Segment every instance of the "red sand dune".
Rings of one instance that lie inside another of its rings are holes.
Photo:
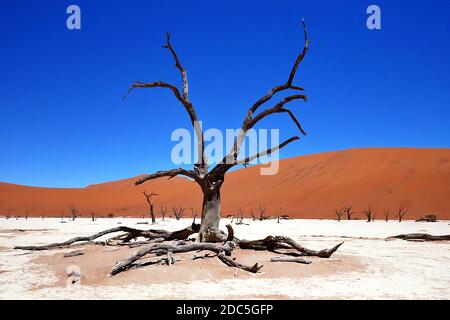
[[[282,160],[280,164],[280,172],[273,176],[260,176],[258,166],[237,170],[227,175],[222,191],[223,216],[235,213],[240,205],[249,217],[251,208],[257,214],[258,204],[266,206],[268,215],[277,216],[281,209],[283,213],[298,218],[335,218],[334,209],[344,206],[353,206],[356,212],[355,218],[364,218],[360,212],[369,206],[375,209],[377,219],[383,219],[382,209],[389,208],[393,219],[396,210],[403,201],[407,206],[408,212],[404,219],[412,219],[431,213],[437,214],[439,219],[450,219],[450,149],[377,148],[357,149],[303,156]],[[186,208],[184,216],[191,217],[190,207],[200,208],[202,199],[200,189],[194,182],[178,177],[170,180],[163,178],[149,182],[141,186],[133,186],[134,178],[94,185],[83,188],[64,189],[29,187],[5,183],[0,183],[0,215],[25,216],[27,212],[31,216],[70,216],[69,204],[74,204],[83,216],[89,216],[92,209],[101,216],[112,213],[116,216],[148,216],[145,199],[141,192],[145,190],[160,194],[155,198],[157,214],[161,205],[165,205],[171,215],[171,206],[181,206]]]

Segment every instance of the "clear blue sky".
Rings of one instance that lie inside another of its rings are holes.
[[[0,2],[0,181],[39,186],[74,187],[133,176],[141,173],[171,168],[170,151],[174,144],[169,138],[173,129],[190,126],[186,114],[169,92],[159,89],[136,91],[124,102],[120,99],[133,80],[179,82],[179,76],[167,51],[161,48],[167,31],[172,32],[172,42],[190,76],[190,95],[206,128],[238,128],[248,106],[273,86],[286,80],[293,62],[304,42],[299,19],[306,18],[312,43],[311,48],[295,79],[295,84],[305,87],[311,101],[306,105],[299,102],[292,107],[310,136],[290,145],[280,153],[284,157],[359,147],[450,147],[450,69],[449,65],[450,49],[450,4],[448,0],[424,1],[185,1],[15,0]],[[82,30],[70,32],[66,27],[66,7],[71,4],[80,5],[82,12]],[[371,31],[366,28],[366,7],[377,3],[382,9],[382,31]],[[281,134],[284,139],[298,133],[286,116],[281,115],[263,123],[270,128],[282,128]]]

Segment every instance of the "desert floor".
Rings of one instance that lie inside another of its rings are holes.
[[[94,222],[89,219],[79,219],[62,223],[60,219],[23,218],[19,220],[0,218],[0,299],[242,299],[450,299],[450,242],[410,242],[401,240],[385,241],[386,237],[403,233],[423,232],[437,235],[450,234],[450,221],[431,223],[380,221],[369,223],[361,221],[303,220],[282,221],[279,225],[274,221],[257,221],[245,220],[251,225],[233,225],[237,238],[258,239],[270,235],[283,235],[292,237],[305,246],[314,249],[328,248],[344,240],[342,247],[329,259],[311,258],[312,264],[272,263],[270,259],[275,253],[237,250],[232,253],[239,262],[250,264],[257,262],[264,265],[261,273],[252,274],[226,266],[216,258],[193,260],[194,252],[176,255],[179,260],[173,266],[154,265],[124,272],[114,277],[108,277],[108,272],[114,263],[130,255],[138,249],[91,245],[33,253],[11,249],[17,245],[35,245],[63,241],[75,236],[89,235],[119,224],[141,229],[156,228],[175,230],[183,228],[191,223],[191,219],[158,221],[155,226],[136,224],[143,219],[100,219]],[[82,276],[79,285],[71,285],[66,274],[74,269],[78,269]],[[76,249],[86,250],[84,255],[64,259],[63,254]],[[222,219],[222,225],[230,223],[230,219]]]

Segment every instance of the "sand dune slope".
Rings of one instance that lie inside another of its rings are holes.
[[[261,176],[259,166],[234,171],[228,175],[222,190],[224,215],[235,212],[239,206],[243,207],[248,216],[252,208],[256,215],[258,205],[266,205],[269,215],[276,216],[280,211],[293,217],[302,218],[334,218],[334,208],[352,205],[357,213],[355,217],[364,218],[360,212],[369,205],[377,212],[377,218],[381,219],[383,215],[382,210],[386,208],[391,210],[391,218],[395,216],[395,211],[402,202],[408,206],[407,219],[413,219],[428,213],[436,213],[440,219],[450,219],[450,149],[369,148],[371,149],[357,149],[303,156],[282,160],[280,164],[280,173],[272,176]],[[28,211],[30,216],[49,215],[56,216],[69,215],[69,204],[75,204],[84,216],[88,216],[92,209],[102,216],[112,212],[115,216],[138,216],[147,215],[145,199],[141,192],[145,190],[159,193],[156,207],[158,212],[160,204],[167,206],[169,213],[172,206],[182,206],[186,208],[185,216],[191,216],[190,207],[201,207],[201,194],[196,184],[184,178],[164,179],[155,180],[138,187],[132,185],[136,178],[123,180],[89,186],[85,188],[63,189],[39,188],[0,183],[0,215],[25,215]]]

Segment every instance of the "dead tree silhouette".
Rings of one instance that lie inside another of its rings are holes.
[[[351,220],[352,215],[356,212],[352,211],[352,208],[354,207],[345,207],[343,208],[342,209],[344,213],[345,215],[346,213],[347,219],[347,220]]]
[[[369,222],[373,221],[374,217],[374,212],[371,207],[369,207],[363,211],[363,214],[367,217],[367,221],[365,222]]]
[[[340,222],[341,218],[344,214],[344,210],[341,208],[339,209],[335,209],[335,213],[337,217],[337,221]]]
[[[143,193],[146,199],[147,203],[149,207],[149,210],[150,216],[152,220],[152,224],[154,224],[156,221],[154,211],[154,204],[152,198],[154,196],[158,196],[158,194],[152,192],[150,193],[145,192],[147,191],[143,191]]]
[[[205,142],[200,122],[195,107],[189,96],[189,89],[187,72],[177,55],[171,43],[170,33],[167,34],[167,42],[163,47],[168,49],[175,62],[175,66],[180,73],[182,85],[181,90],[175,85],[161,81],[151,82],[136,82],[132,84],[125,96],[135,89],[143,89],[162,88],[170,90],[187,113],[197,139],[197,160],[192,169],[179,168],[160,171],[142,177],[134,184],[139,185],[151,180],[163,177],[171,178],[182,175],[192,180],[199,185],[203,195],[203,202],[201,208],[201,221],[200,225],[193,223],[190,227],[174,232],[170,232],[163,230],[138,230],[126,227],[113,228],[87,237],[78,237],[65,242],[42,246],[36,246],[16,247],[25,250],[44,250],[67,247],[74,243],[80,242],[105,245],[105,241],[94,241],[99,237],[115,232],[122,232],[119,236],[115,235],[107,241],[109,245],[123,245],[134,239],[145,238],[145,241],[136,240],[133,246],[146,245],[129,257],[116,263],[110,271],[111,276],[140,265],[136,263],[140,258],[150,254],[159,255],[172,255],[177,253],[204,250],[213,252],[224,264],[255,273],[263,267],[257,263],[252,266],[242,265],[230,256],[235,247],[248,250],[266,250],[280,254],[293,254],[305,256],[316,256],[322,258],[329,258],[342,244],[342,242],[331,248],[318,251],[305,248],[291,238],[280,236],[271,236],[258,240],[245,240],[234,237],[234,231],[231,225],[227,225],[227,233],[219,229],[219,225],[221,214],[221,189],[228,171],[239,165],[245,165],[256,159],[274,153],[294,141],[299,140],[299,136],[294,136],[284,141],[277,146],[244,158],[238,158],[242,146],[247,133],[263,120],[273,115],[282,114],[288,115],[302,135],[307,134],[291,110],[287,108],[288,104],[295,101],[307,101],[307,96],[301,92],[305,90],[301,87],[293,84],[297,69],[307,54],[310,42],[307,35],[306,25],[303,20],[304,45],[302,51],[298,54],[286,81],[274,87],[250,106],[245,115],[240,130],[235,138],[231,149],[222,160],[217,163],[211,168],[206,159],[204,150]],[[289,89],[298,93],[288,95],[268,107],[266,103],[271,102],[277,93],[286,93]],[[181,217],[184,209],[172,207],[176,218]],[[190,243],[188,236],[198,232],[197,241]],[[164,241],[179,240],[169,244]]]
[[[388,222],[389,220],[390,210],[388,209],[384,209],[383,211],[385,219],[385,222]]]
[[[72,221],[76,221],[75,220],[78,216],[78,210],[76,206],[72,204],[69,206],[70,208],[72,219]]]
[[[305,41],[303,49],[297,57],[286,82],[276,86],[250,106],[245,116],[240,130],[231,149],[221,162],[210,168],[204,153],[204,139],[202,130],[196,110],[189,96],[189,89],[187,72],[180,60],[171,43],[171,34],[167,33],[167,42],[163,47],[169,50],[181,75],[182,85],[181,92],[175,85],[159,81],[146,83],[142,82],[135,82],[129,89],[125,97],[131,92],[136,89],[164,88],[169,89],[187,112],[197,138],[198,159],[192,170],[180,168],[169,170],[159,171],[141,178],[136,182],[137,186],[147,181],[163,177],[171,178],[182,175],[194,180],[201,188],[203,195],[201,226],[198,239],[203,242],[220,242],[226,239],[227,235],[219,229],[219,225],[221,213],[221,200],[220,191],[225,179],[225,175],[229,170],[238,165],[245,165],[254,160],[275,152],[292,142],[298,140],[298,136],[291,137],[277,146],[242,159],[238,159],[240,149],[249,130],[262,120],[277,114],[287,114],[297,127],[302,135],[307,134],[291,110],[286,107],[288,103],[299,100],[307,102],[307,96],[302,93],[293,94],[282,99],[273,106],[266,108],[258,114],[257,111],[273,98],[276,93],[283,92],[287,90],[304,91],[304,89],[293,84],[294,78],[300,64],[304,59],[308,51],[310,41],[307,36],[306,25],[303,20],[303,25]]]
[[[398,222],[402,222],[404,216],[407,214],[408,210],[406,206],[407,205],[402,202],[400,205],[400,206],[397,212]]]
[[[267,219],[266,214],[265,216],[266,212],[266,207],[262,205],[260,205],[258,206],[259,214],[259,221],[263,221],[263,220]]]
[[[184,213],[185,208],[179,207],[172,207],[172,211],[176,219],[176,220],[180,220],[183,216],[183,211]]]
[[[160,209],[160,213],[162,221],[166,220],[165,219],[166,214],[167,212],[167,208],[165,206],[161,206]]]

